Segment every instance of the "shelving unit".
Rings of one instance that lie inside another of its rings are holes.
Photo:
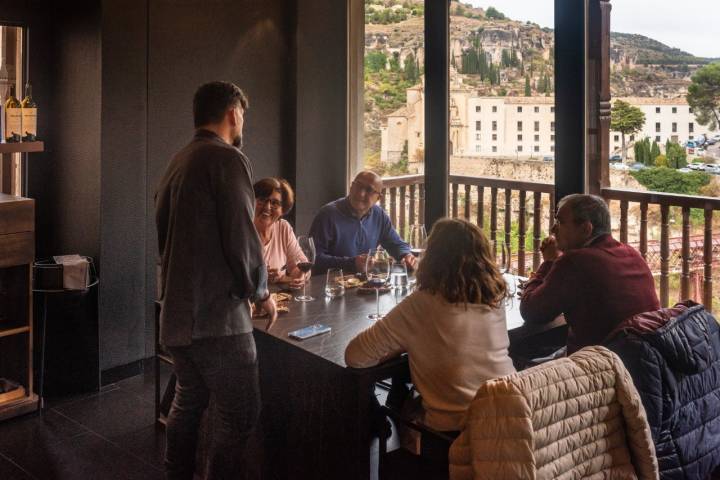
[[[32,264],[34,260],[34,200],[0,193],[0,249],[3,253],[0,257],[0,378],[5,378],[21,385],[25,391],[22,397],[0,403],[0,420],[31,412],[37,409],[38,397],[33,391],[33,367],[32,362],[33,350],[32,293]]]
[[[20,195],[21,191],[18,187],[18,180],[20,173],[21,163],[20,158],[14,154],[38,153],[44,151],[44,142],[39,141],[33,142],[7,143],[0,143],[0,193],[12,195]]]

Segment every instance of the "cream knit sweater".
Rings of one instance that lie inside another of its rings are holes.
[[[417,290],[370,328],[361,333],[350,342],[345,353],[347,366],[361,368],[373,366],[386,359],[404,352],[408,353],[412,380],[421,395],[425,414],[424,423],[434,429],[442,431],[461,430],[463,417],[480,385],[486,380],[499,377],[515,371],[508,353],[509,342],[504,308],[494,309],[486,305],[472,304],[449,304],[440,296]]]

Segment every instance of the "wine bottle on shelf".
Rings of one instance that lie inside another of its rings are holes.
[[[26,142],[37,141],[37,105],[32,96],[32,87],[30,83],[27,83],[25,89],[25,96],[21,102],[22,116],[22,131],[24,134],[22,137],[22,141]]]
[[[11,83],[8,97],[5,103],[5,130],[4,135],[6,142],[11,143],[21,142],[22,133],[22,117],[21,104],[15,96],[15,86]]]

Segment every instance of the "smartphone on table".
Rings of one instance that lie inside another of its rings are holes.
[[[331,331],[331,327],[327,325],[321,324],[314,324],[288,333],[288,337],[298,340],[302,340],[326,333]]]

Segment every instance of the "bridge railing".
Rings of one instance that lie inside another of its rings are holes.
[[[497,251],[501,242],[505,243],[512,256],[513,269],[520,275],[527,275],[530,256],[533,270],[541,263],[540,242],[552,226],[554,206],[554,186],[550,184],[509,180],[487,177],[477,177],[449,175],[449,202],[452,218],[466,218],[486,230]],[[424,222],[424,178],[421,174],[384,178],[384,193],[381,202],[401,236],[405,237],[411,225]]]
[[[720,209],[720,199],[715,198],[607,188],[601,191],[608,204],[619,203],[619,240],[628,243],[628,238],[639,239],[629,243],[637,248],[655,272],[659,271],[658,292],[662,306],[670,305],[672,289],[674,300],[696,297],[711,311],[713,302],[713,262],[720,259],[720,239],[713,238],[713,214]],[[513,270],[520,275],[526,275],[531,264],[534,271],[539,265],[541,258],[539,246],[542,238],[548,234],[553,222],[555,206],[554,188],[553,184],[480,177],[449,175],[449,215],[455,218],[464,218],[484,228],[497,250],[499,242],[504,242],[512,253]],[[385,178],[381,202],[401,236],[405,237],[411,225],[424,222],[424,178],[421,174]],[[671,213],[676,211],[683,217],[680,238],[671,238]],[[630,222],[628,213],[631,206],[639,210],[639,221]],[[702,224],[702,236],[692,235],[691,226],[698,224],[698,216]],[[671,283],[671,275],[679,269],[679,290]],[[659,219],[648,213],[651,208],[660,212]],[[702,285],[700,294],[693,293],[698,281]],[[660,240],[648,240],[649,230]]]
[[[619,240],[627,243],[629,231],[628,211],[631,204],[639,204],[640,218],[632,227],[639,238],[637,249],[648,262],[648,229],[657,226],[650,224],[648,213],[650,205],[659,208],[660,215],[659,222],[659,266],[660,276],[659,293],[661,305],[666,307],[670,301],[671,254],[678,251],[676,244],[671,250],[671,242],[676,243],[670,234],[672,210],[679,210],[682,218],[681,236],[679,248],[680,280],[679,298],[685,299],[691,297],[692,279],[698,273],[690,271],[700,262],[702,269],[702,302],[708,310],[712,310],[713,296],[713,262],[720,250],[720,243],[713,237],[713,217],[715,212],[720,210],[720,198],[694,196],[642,191],[607,188],[602,190],[603,197],[610,203],[616,201],[620,204],[620,229]],[[692,213],[694,209],[700,213],[703,233],[702,242],[695,236],[691,235]],[[702,249],[702,259],[698,263],[697,252]]]

